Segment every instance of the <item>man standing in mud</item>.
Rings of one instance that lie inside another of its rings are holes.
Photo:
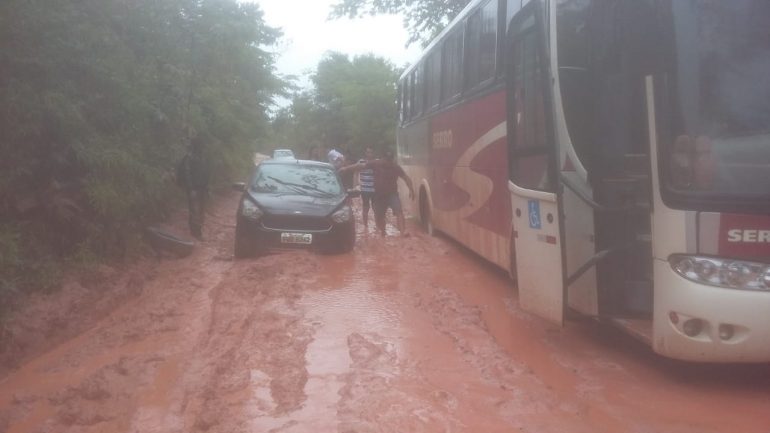
[[[373,201],[375,189],[374,188],[374,173],[372,168],[362,169],[358,174],[358,178],[361,192],[362,211],[363,226],[368,229],[368,214]],[[358,164],[365,164],[373,160],[374,153],[372,148],[370,147],[366,149],[364,159],[360,160]]]
[[[180,185],[185,188],[187,196],[189,217],[188,222],[191,235],[197,239],[202,240],[202,229],[204,220],[205,202],[208,195],[209,171],[208,162],[204,154],[204,147],[205,145],[203,136],[197,135],[191,141],[187,153],[182,160],[177,170],[177,175]]]
[[[397,227],[402,236],[407,236],[403,211],[398,192],[398,187],[397,182],[399,178],[403,179],[409,189],[409,196],[410,200],[414,200],[414,192],[412,182],[401,167],[395,161],[393,152],[389,150],[384,153],[384,158],[368,162],[362,165],[363,169],[371,168],[373,173],[374,185],[374,193],[372,202],[377,228],[383,236],[386,234],[386,214],[389,207],[397,220]]]

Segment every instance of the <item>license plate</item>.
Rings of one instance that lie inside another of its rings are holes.
[[[312,244],[312,234],[298,233],[281,233],[281,243],[286,244]]]

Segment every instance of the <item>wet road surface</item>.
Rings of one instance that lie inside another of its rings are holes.
[[[285,252],[255,259],[231,260],[233,218],[237,195],[221,198],[208,223],[207,241],[186,259],[166,260],[147,273],[140,294],[79,335],[25,363],[0,381],[0,431],[11,433],[40,432],[509,432],[770,433],[770,368],[766,366],[715,366],[689,365],[661,359],[631,339],[588,321],[557,328],[518,310],[515,291],[505,275],[445,239],[419,235],[381,238],[360,228],[355,253],[328,257],[303,251]]]

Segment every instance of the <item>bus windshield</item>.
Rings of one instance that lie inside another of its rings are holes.
[[[770,194],[770,78],[770,2],[763,0],[676,0],[671,2],[674,21],[675,53],[674,70],[674,129],[667,151],[668,186],[678,193],[695,195],[702,199],[729,200],[767,198]]]

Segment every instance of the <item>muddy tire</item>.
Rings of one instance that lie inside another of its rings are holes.
[[[356,235],[355,226],[354,224],[352,231],[352,232],[349,238],[342,246],[340,250],[340,253],[348,253],[352,251],[353,251],[355,245]]]
[[[355,228],[355,224],[352,228],[351,233],[342,240],[339,244],[325,247],[318,250],[321,254],[343,254],[351,252],[354,249],[356,237]]]
[[[433,236],[435,235],[435,230],[433,226],[430,206],[427,194],[424,188],[421,188],[420,193],[419,202],[420,220],[420,224],[422,228],[428,235]]]

